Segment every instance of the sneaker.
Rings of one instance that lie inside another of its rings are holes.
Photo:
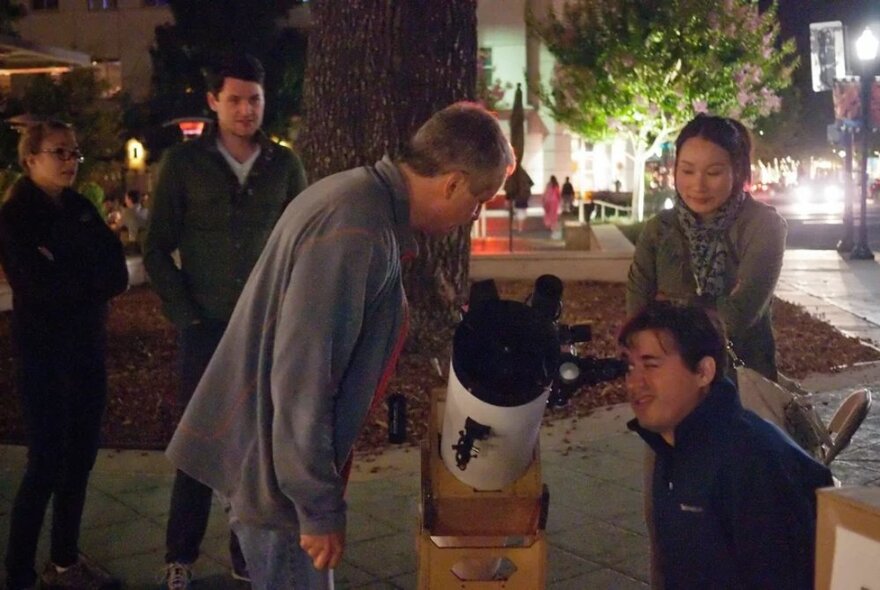
[[[81,554],[79,560],[73,565],[61,571],[52,563],[48,563],[40,577],[41,587],[45,590],[117,590],[121,588],[121,581],[113,577],[104,569],[88,560]]]
[[[240,582],[248,583],[252,582],[251,581],[246,565],[243,569],[233,566],[231,571],[231,575],[233,579]]]
[[[168,590],[188,590],[191,585],[192,573],[191,564],[176,562],[166,564],[164,582]]]

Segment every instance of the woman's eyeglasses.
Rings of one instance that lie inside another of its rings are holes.
[[[52,149],[43,149],[38,151],[41,153],[49,153],[54,155],[59,161],[66,162],[72,159],[81,164],[84,160],[82,152],[77,149],[72,150],[60,147]]]

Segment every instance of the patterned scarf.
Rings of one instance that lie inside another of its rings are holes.
[[[701,221],[687,206],[681,196],[677,194],[675,206],[678,220],[686,235],[689,245],[692,271],[697,287],[697,295],[716,297],[724,295],[724,279],[727,260],[729,253],[725,236],[738,214],[745,199],[745,193],[741,192],[730,197],[707,221]]]

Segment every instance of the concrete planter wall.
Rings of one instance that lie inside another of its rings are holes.
[[[533,280],[543,274],[553,274],[564,280],[589,280],[607,282],[625,282],[634,251],[634,247],[623,235],[615,225],[585,226],[580,232],[588,231],[593,233],[589,240],[591,250],[537,250],[507,253],[472,253],[470,261],[470,276],[472,280],[495,279],[512,279]],[[578,240],[587,240],[585,236],[579,235]]]
[[[476,280],[492,278],[502,280],[533,280],[543,274],[553,274],[564,280],[589,280],[607,282],[625,282],[634,250],[633,246],[614,225],[608,224],[567,229],[570,238],[589,243],[590,250],[559,249],[485,254],[472,252],[470,262],[470,278]],[[127,259],[130,286],[135,286],[149,282],[140,256],[134,256]],[[6,280],[0,280],[0,312],[12,309],[12,292]]]

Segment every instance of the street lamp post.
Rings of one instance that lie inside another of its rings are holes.
[[[844,210],[844,237],[837,243],[837,252],[850,254],[854,247],[854,191],[852,174],[853,172],[853,130],[848,126],[844,126],[842,133],[842,140],[845,149],[844,160],[844,191],[845,195]]]
[[[861,77],[862,137],[863,141],[861,157],[861,173],[862,177],[861,190],[860,223],[858,241],[849,258],[859,260],[869,260],[875,258],[868,245],[867,234],[867,205],[868,185],[869,181],[867,167],[870,148],[870,129],[871,125],[870,116],[871,90],[874,77],[874,64],[880,43],[868,26],[856,41],[856,53],[862,67]]]

